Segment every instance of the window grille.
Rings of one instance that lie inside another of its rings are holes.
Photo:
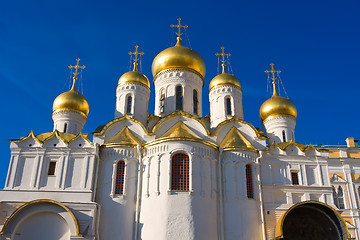
[[[165,102],[165,90],[163,89],[161,89],[160,94],[160,113],[163,113],[164,112]]]
[[[198,114],[198,94],[196,90],[194,88],[193,93],[193,108],[194,114]]]
[[[127,101],[127,114],[130,114],[131,113],[132,103],[132,97],[130,96],[128,96]]]
[[[179,154],[175,154],[172,158],[171,165],[171,190],[175,190],[188,191],[189,189],[189,170],[190,172],[189,165],[189,159],[188,155],[180,153]]]
[[[226,115],[232,115],[231,106],[231,102],[230,98],[226,98]]]
[[[247,166],[246,164],[246,181],[247,193],[247,197],[250,199],[254,199],[253,181],[252,172],[252,167],[249,163]]]
[[[116,176],[115,189],[114,193],[117,194],[123,194],[124,189],[124,185],[125,169],[125,162],[123,161],[118,161],[117,165],[115,166],[117,167],[116,172]]]
[[[50,161],[49,163],[48,170],[48,174],[49,176],[53,176],[55,175],[56,163],[55,161]]]
[[[294,185],[299,185],[298,172],[291,172],[291,177],[293,186]]]
[[[176,89],[176,110],[183,110],[183,95],[182,88],[181,86],[177,86]]]

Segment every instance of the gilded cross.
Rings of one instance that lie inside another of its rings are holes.
[[[174,27],[178,28],[178,33],[176,33],[181,40],[181,35],[184,33],[181,33],[181,28],[188,28],[188,26],[186,25],[181,25],[181,18],[176,19],[178,20],[178,24],[176,25],[170,25],[171,28],[175,28]]]
[[[226,59],[225,61],[225,56],[229,56],[228,57],[232,55],[230,53],[226,54],[224,51],[224,47],[222,45],[221,50],[222,48],[222,53],[215,53],[216,56],[221,56],[222,58],[221,62],[222,62],[222,71],[224,74],[225,70],[225,65]]]
[[[137,58],[138,55],[142,55],[145,53],[143,52],[138,52],[138,47],[140,46],[136,45],[135,48],[135,52],[131,52],[131,51],[127,54],[131,55],[135,55],[134,61],[133,65],[134,63],[134,71],[137,71],[137,67],[138,63],[136,62],[140,59]]]
[[[274,70],[274,66],[273,68],[274,64],[273,63],[269,64],[271,65],[271,70],[269,71],[270,70],[265,70],[265,73],[272,73],[272,77],[271,79],[273,80],[273,84],[275,83],[276,85],[276,81],[274,81],[278,78],[275,77],[275,73],[281,74],[280,73],[282,72],[279,70]]]
[[[79,67],[80,69],[84,69],[85,68],[84,64],[83,66],[79,66],[79,64],[80,58],[78,58],[76,59],[77,63],[75,66],[69,65],[69,67],[68,65],[69,69],[75,68],[75,72],[72,74],[74,74],[74,78],[77,78],[78,73],[79,75],[78,71]]]

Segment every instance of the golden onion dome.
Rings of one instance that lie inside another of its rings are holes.
[[[211,91],[214,87],[221,86],[226,86],[228,85],[237,87],[241,89],[240,80],[239,82],[238,78],[231,74],[226,73],[223,69],[223,72],[212,79],[209,85],[209,91]]]
[[[137,71],[135,66],[134,71],[130,71],[125,73],[119,78],[118,85],[120,85],[128,83],[134,83],[141,84],[149,88],[150,88],[150,84],[148,78],[143,74]]]
[[[53,105],[53,112],[60,110],[72,110],[80,112],[86,116],[88,115],[89,111],[89,105],[87,101],[84,96],[77,92],[76,87],[76,78],[74,78],[74,81],[71,90],[63,93],[61,94],[54,100]]]
[[[197,72],[203,76],[201,77],[205,77],[206,69],[205,63],[202,57],[195,51],[189,48],[183,46],[179,37],[178,36],[176,46],[168,48],[164,50],[157,55],[153,61],[152,66],[152,72],[154,77],[163,70],[171,68],[186,68],[191,69]]]
[[[293,116],[295,119],[297,116],[297,110],[295,105],[290,99],[283,97],[279,96],[274,83],[273,84],[274,86],[273,95],[270,99],[266,100],[262,105],[259,112],[261,121],[265,121],[268,117],[276,115],[286,115]]]

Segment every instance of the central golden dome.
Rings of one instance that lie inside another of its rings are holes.
[[[77,92],[76,87],[76,81],[75,79],[72,87],[70,91],[65,92],[61,94],[54,100],[53,105],[53,112],[60,110],[72,110],[80,112],[86,116],[88,115],[89,111],[89,105],[87,101],[84,96]]]
[[[119,85],[127,83],[136,83],[141,84],[149,88],[150,88],[150,84],[148,78],[143,74],[139,72],[134,69],[134,71],[127,72],[122,75],[119,79],[118,84]]]
[[[199,73],[203,77],[205,77],[206,69],[205,63],[202,57],[195,51],[189,48],[183,46],[179,37],[177,43],[174,47],[167,48],[158,54],[153,61],[152,66],[152,72],[154,77],[163,70],[171,68],[186,68],[191,69]]]
[[[297,110],[295,105],[290,99],[283,97],[279,96],[277,92],[274,83],[274,89],[273,96],[269,99],[264,102],[261,107],[259,113],[261,121],[265,121],[268,117],[276,115],[286,115],[293,116],[295,119],[297,116]]]
[[[227,85],[231,85],[237,87],[241,89],[241,87],[240,82],[237,77],[231,74],[229,74],[224,71],[222,71],[224,72],[218,75],[213,78],[209,85],[209,91],[211,91],[214,87]]]

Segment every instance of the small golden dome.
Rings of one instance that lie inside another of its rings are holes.
[[[209,91],[211,91],[214,87],[221,86],[229,85],[241,88],[240,82],[238,79],[238,78],[231,74],[229,74],[224,71],[222,71],[224,72],[218,75],[213,78],[209,85]]]
[[[297,116],[297,110],[295,105],[290,99],[283,97],[279,96],[274,85],[274,89],[273,96],[269,99],[264,102],[260,108],[259,112],[261,121],[265,120],[269,117],[275,115],[289,115],[294,117],[295,119]]]
[[[195,51],[189,48],[183,46],[179,37],[178,36],[177,44],[173,47],[168,48],[164,50],[157,55],[153,61],[152,66],[152,72],[154,77],[163,70],[171,68],[188,68],[193,70],[205,77],[206,69],[205,63],[202,57]]]
[[[134,68],[134,71],[127,72],[125,73],[119,78],[118,85],[120,85],[128,83],[136,83],[141,84],[149,88],[150,88],[150,84],[148,78],[143,74],[137,71],[136,72],[136,68]]]
[[[89,111],[89,105],[87,101],[84,96],[77,92],[76,87],[76,80],[74,77],[74,82],[72,87],[70,91],[62,93],[54,100],[53,105],[53,112],[57,111],[58,110],[71,110],[78,111],[82,113],[86,116],[88,115]]]

